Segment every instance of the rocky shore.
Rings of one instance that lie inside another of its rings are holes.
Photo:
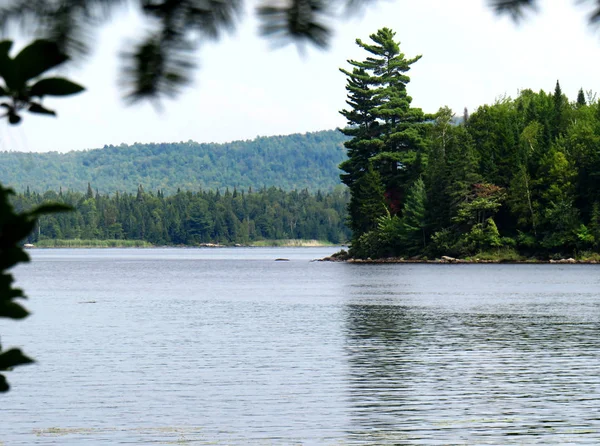
[[[490,260],[474,258],[464,259],[447,256],[442,256],[439,258],[431,259],[416,257],[409,258],[399,257],[392,257],[376,259],[367,258],[363,259],[351,258],[345,249],[330,256],[318,260],[318,261],[335,262],[378,264],[383,263],[416,263],[439,264],[485,264],[489,263],[496,264],[502,263],[523,264],[597,264],[597,260],[578,260],[573,258],[555,259],[544,260],[540,259],[510,260]]]

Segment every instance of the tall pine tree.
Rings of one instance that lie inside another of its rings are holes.
[[[368,52],[369,56],[363,61],[348,60],[353,70],[340,69],[347,77],[348,104],[352,109],[340,111],[348,121],[348,126],[341,132],[353,138],[345,143],[350,158],[339,166],[344,172],[341,176],[342,181],[350,188],[352,199],[349,209],[350,227],[354,230],[353,239],[357,238],[369,228],[361,222],[372,221],[373,216],[361,213],[370,206],[361,206],[360,201],[364,199],[357,186],[358,181],[372,165],[381,178],[388,207],[392,214],[401,214],[405,193],[421,173],[422,153],[426,145],[422,128],[425,123],[425,116],[421,109],[411,107],[412,98],[407,94],[406,87],[410,80],[406,74],[421,55],[408,60],[400,50],[399,43],[394,40],[395,33],[388,28],[383,28],[370,36],[371,44],[356,39],[357,45]]]

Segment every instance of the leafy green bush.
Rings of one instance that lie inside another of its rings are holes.
[[[581,251],[577,257],[579,261],[580,260],[586,262],[594,261],[595,262],[600,262],[600,253],[592,251]]]
[[[500,249],[479,252],[472,256],[467,259],[470,260],[482,260],[486,261],[509,262],[517,262],[525,260],[516,250],[511,247],[504,247]]]

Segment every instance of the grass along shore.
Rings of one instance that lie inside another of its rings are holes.
[[[140,240],[105,240],[63,239],[45,239],[37,241],[33,246],[27,245],[27,247],[42,248],[146,248],[155,247],[151,243]],[[248,245],[234,245],[238,247],[244,246],[257,247],[319,247],[340,246],[326,241],[295,239],[285,239],[281,240],[261,240],[249,243]],[[217,243],[206,243],[198,245],[190,245],[185,247],[226,247],[231,245],[221,245]],[[176,246],[181,248],[181,245]]]
[[[256,247],[323,247],[340,246],[326,241],[313,240],[295,239],[283,239],[281,240],[261,240],[249,243],[249,246]]]
[[[34,248],[135,248],[143,248],[152,247],[153,245],[148,242],[141,240],[97,240],[67,239],[47,239],[43,240],[40,240],[34,244]]]

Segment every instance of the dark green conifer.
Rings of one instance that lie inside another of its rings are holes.
[[[568,102],[566,98],[563,94],[558,80],[557,80],[553,97],[553,108],[552,125],[551,134],[552,138],[555,138],[562,134],[564,130],[565,112],[566,107]]]
[[[139,201],[143,201],[144,197],[144,190],[142,185],[141,184],[138,186],[136,200]]]
[[[426,222],[426,203],[427,199],[425,185],[423,180],[420,176],[408,191],[404,208],[402,223],[403,234],[402,235],[404,247],[409,254],[417,254],[423,251],[426,247],[427,239],[425,230]]]
[[[584,92],[582,88],[579,89],[581,90],[579,90],[576,102],[578,108],[579,108],[586,105],[586,101]]]
[[[370,44],[357,39],[355,43],[370,54],[364,61],[349,60],[352,71],[340,69],[347,77],[348,104],[351,108],[340,112],[348,120],[348,126],[341,132],[353,138],[344,144],[348,150],[348,159],[339,166],[344,172],[341,176],[342,182],[350,187],[351,194],[350,215],[350,226],[353,230],[355,239],[373,227],[373,215],[361,215],[362,211],[373,206],[360,206],[360,200],[364,199],[365,183],[372,184],[375,171],[379,175],[387,206],[393,214],[401,213],[403,198],[408,188],[421,173],[423,152],[425,145],[422,128],[425,116],[422,110],[410,107],[412,99],[407,93],[406,87],[410,80],[406,74],[421,55],[408,60],[400,50],[399,43],[394,40],[395,33],[388,28],[383,28],[370,36]],[[361,181],[371,168],[370,179]],[[375,216],[386,212],[385,206]]]
[[[387,213],[387,208],[384,196],[384,190],[379,172],[375,170],[369,165],[364,175],[359,178],[354,185],[351,195],[348,207],[349,214],[348,219],[348,224],[353,233],[353,239],[357,239],[361,235],[377,227],[377,219]]]

